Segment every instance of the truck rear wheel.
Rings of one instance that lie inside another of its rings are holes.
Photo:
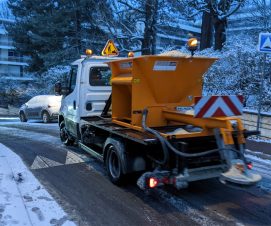
[[[106,161],[106,165],[107,173],[111,182],[117,185],[119,185],[123,182],[124,178],[124,174],[123,173],[121,160],[118,152],[115,146],[111,144],[108,149]]]
[[[70,146],[74,144],[74,140],[71,139],[68,134],[67,130],[65,126],[65,122],[63,120],[60,124],[60,138],[63,144],[67,146]]]

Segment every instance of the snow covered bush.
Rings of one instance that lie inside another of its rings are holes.
[[[49,94],[54,94],[54,84],[58,81],[62,82],[62,83],[66,82],[70,68],[69,66],[56,66],[41,74],[34,74],[31,76],[35,79],[32,81],[8,80],[0,80],[0,106],[5,107],[9,105],[13,105],[19,107],[21,104],[26,102],[34,96],[38,95]]]
[[[25,82],[14,80],[2,80],[0,83],[0,106],[5,107],[5,108],[9,105],[20,106],[20,104],[25,102],[29,100],[32,96],[38,95],[39,91],[38,90],[32,82]]]
[[[69,72],[70,70],[70,66],[56,66],[49,69],[49,70],[41,74],[37,75],[37,83],[39,84],[41,91],[40,93],[43,94],[54,94],[54,84],[59,81],[64,84],[65,83],[66,84],[68,77]]]
[[[199,55],[210,56],[219,58],[204,76],[204,95],[244,95],[244,105],[245,107],[257,109],[259,97],[258,95],[260,91],[260,79],[262,71],[263,59],[263,54],[258,52],[255,38],[248,36],[237,36],[231,38],[227,44],[226,44],[221,52],[215,51],[212,49],[208,49],[200,52]],[[264,81],[263,110],[267,111],[271,111],[271,93],[270,82],[268,78],[268,70],[270,73],[270,66],[268,66],[266,70],[265,80]]]

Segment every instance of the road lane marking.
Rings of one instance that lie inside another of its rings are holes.
[[[77,164],[87,162],[91,159],[87,157],[82,154],[78,154],[72,151],[67,151],[66,160],[65,158],[65,163],[61,163],[51,159],[47,158],[43,156],[37,155],[30,167],[33,170],[48,168],[66,165]]]
[[[85,162],[79,155],[71,151],[68,151],[67,154],[66,158],[65,165],[72,164],[76,164],[80,163]]]
[[[58,162],[45,157],[41,156],[38,155],[34,160],[30,168],[33,170],[38,169],[47,168],[51,167],[60,166],[64,164]]]

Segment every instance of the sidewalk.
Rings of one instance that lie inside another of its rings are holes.
[[[17,225],[24,226],[43,226],[54,225],[73,226],[76,224],[73,223],[62,209],[28,169],[17,155],[4,145],[0,143],[0,225],[3,226]]]
[[[257,140],[247,139],[246,144],[246,148],[252,151],[257,152],[262,152],[262,153],[271,155],[271,139],[263,140]]]

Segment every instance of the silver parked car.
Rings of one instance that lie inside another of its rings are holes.
[[[29,119],[42,119],[44,123],[46,123],[50,122],[50,121],[58,118],[58,115],[61,104],[62,96],[48,95],[40,95],[32,98],[26,103],[22,105],[19,111],[19,115],[21,122],[25,122]]]

